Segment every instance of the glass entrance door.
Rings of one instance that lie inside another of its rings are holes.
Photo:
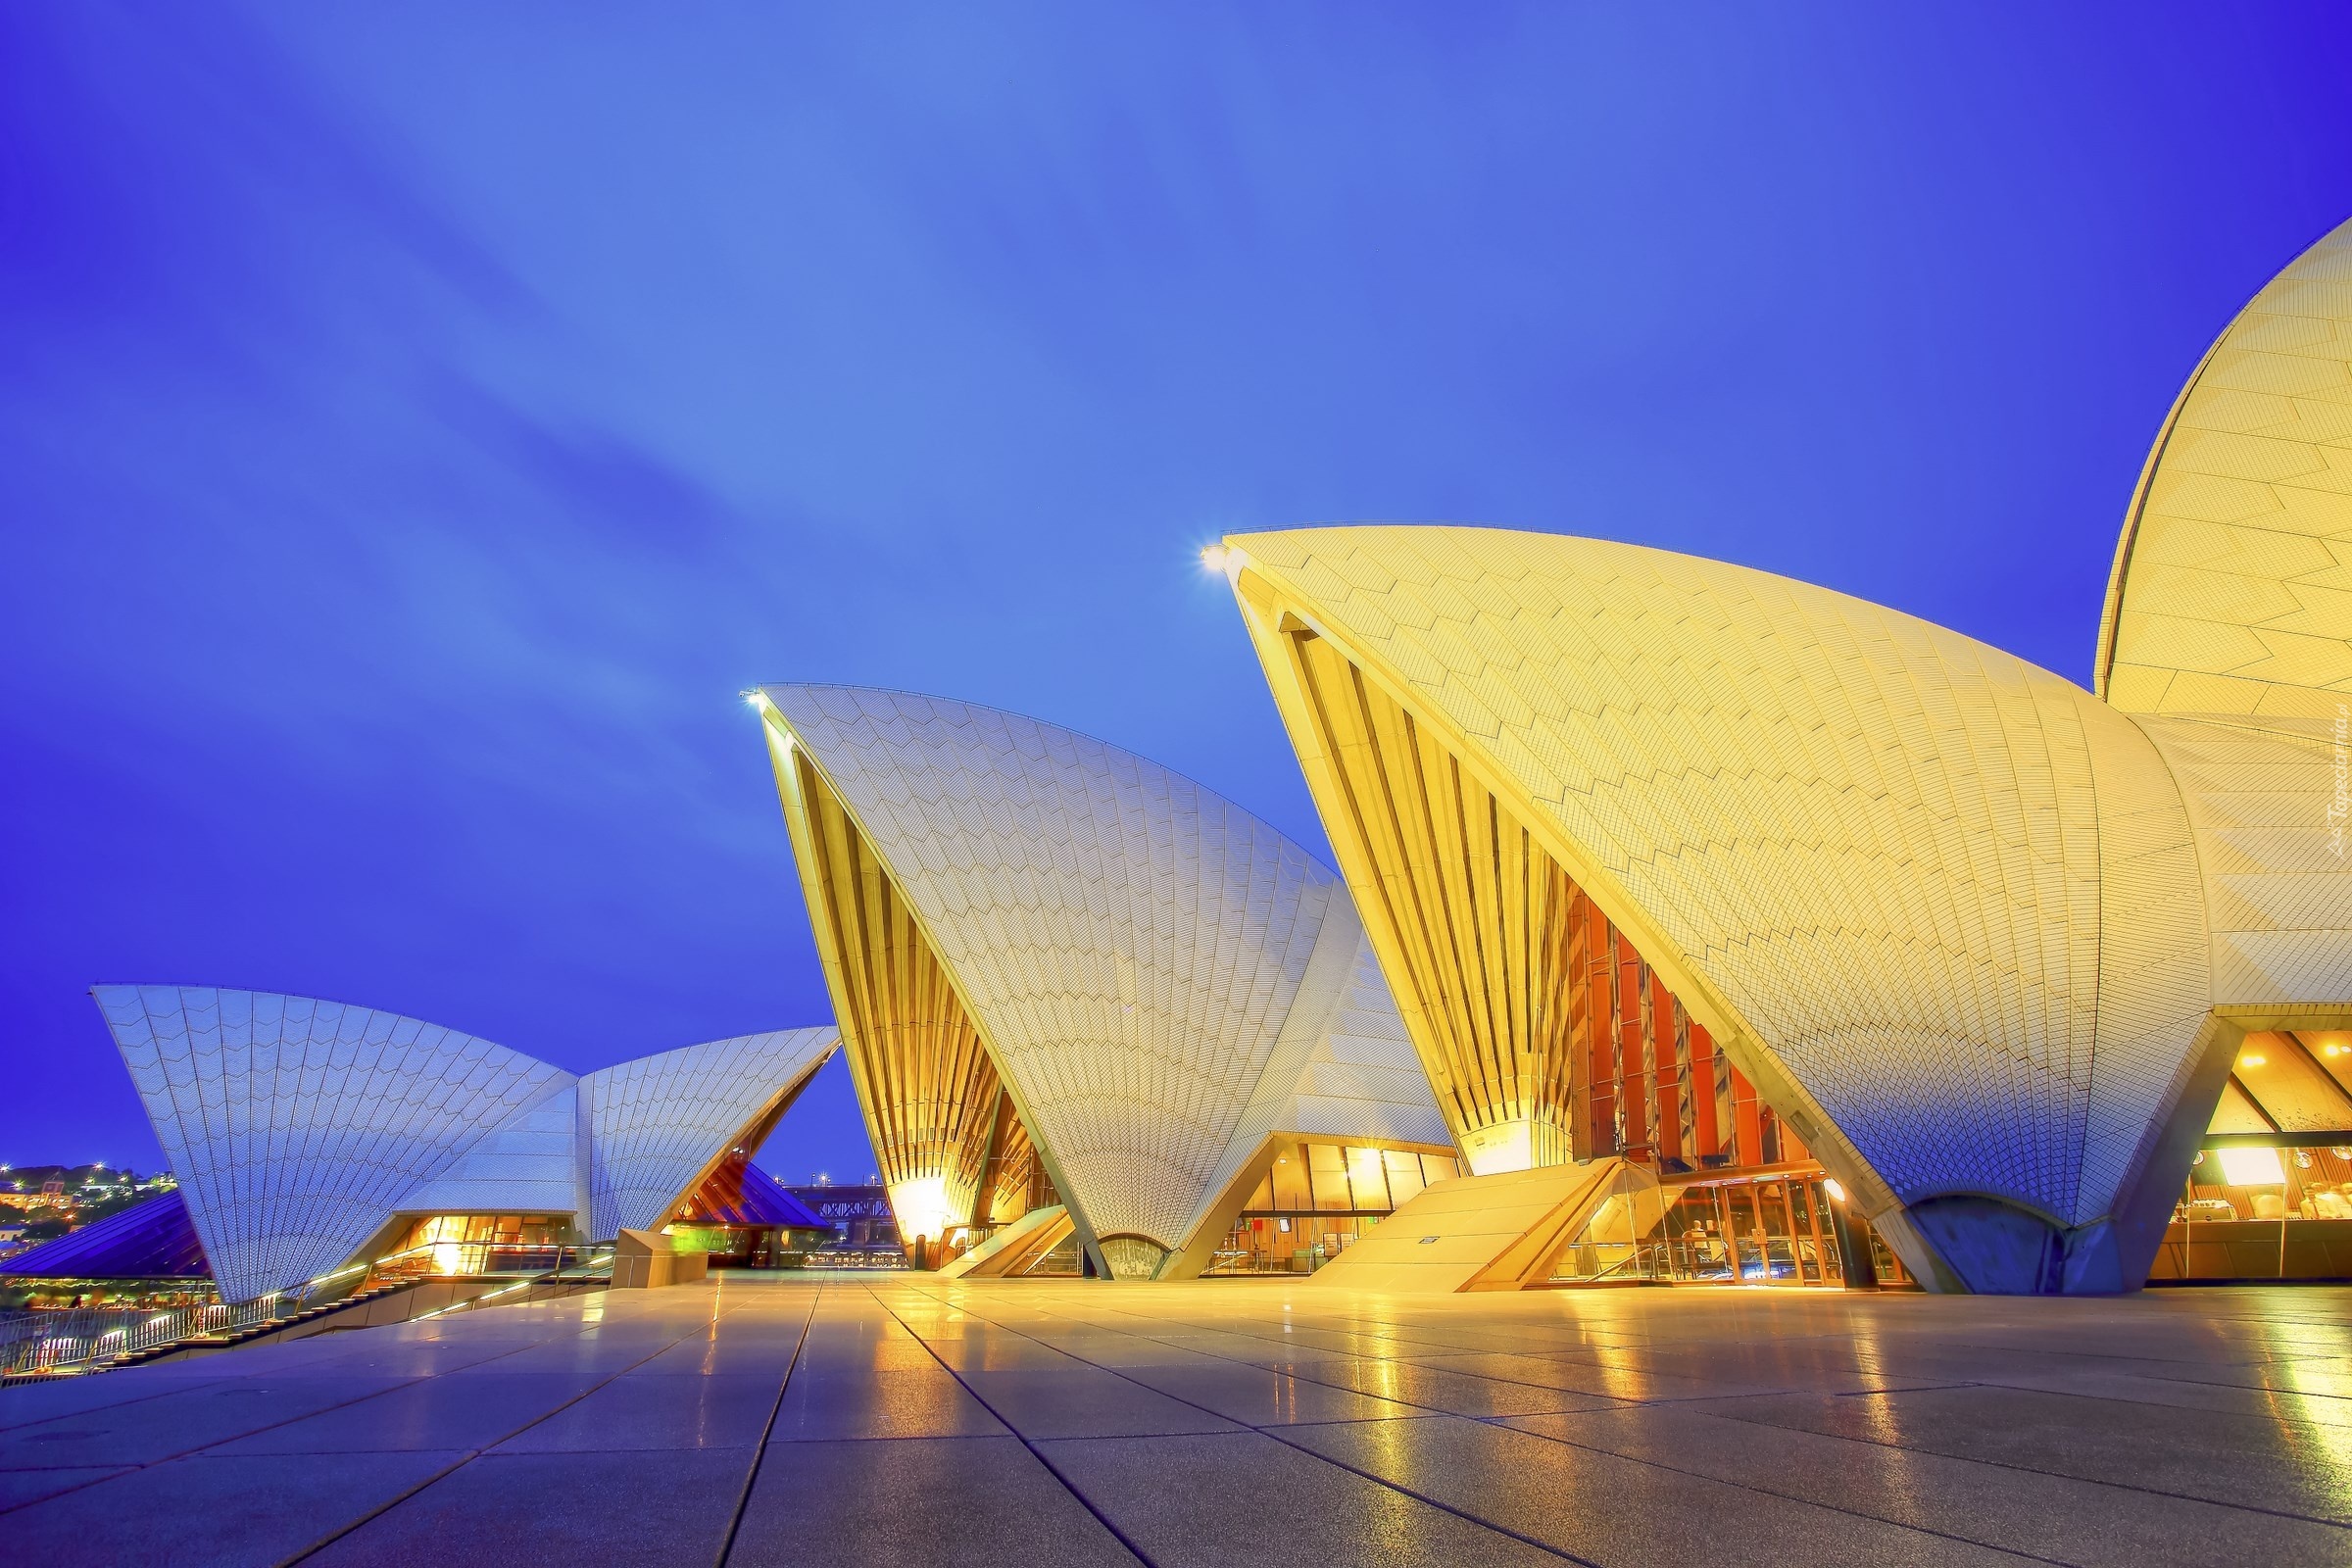
[[[1671,1177],[1659,1183],[1654,1202],[1617,1201],[1603,1205],[1587,1231],[1566,1247],[1552,1278],[1555,1283],[1700,1283],[1798,1287],[1841,1287],[1845,1278],[1823,1174],[1817,1165],[1794,1169],[1720,1178]]]

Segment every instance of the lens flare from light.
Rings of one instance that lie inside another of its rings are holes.
[[[891,1204],[902,1238],[930,1240],[943,1237],[955,1216],[946,1192],[944,1177],[920,1177],[893,1185],[890,1190]]]

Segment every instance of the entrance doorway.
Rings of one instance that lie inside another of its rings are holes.
[[[1840,1232],[1871,1248],[1875,1267],[1862,1279],[1888,1286],[1912,1283],[1858,1215],[1838,1215],[1830,1181],[1818,1164],[1808,1163],[1717,1176],[1700,1173],[1656,1178],[1630,1166],[1582,1231],[1565,1246],[1550,1278],[1551,1285],[1707,1284],[1801,1288],[1842,1288],[1850,1271],[1839,1242]]]

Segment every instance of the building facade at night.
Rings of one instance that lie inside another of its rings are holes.
[[[93,991],[178,1182],[179,1201],[222,1300],[239,1303],[292,1288],[352,1263],[421,1249],[455,1272],[480,1272],[484,1261],[679,1224],[722,1233],[818,1227],[814,1217],[747,1161],[838,1043],[829,1027],[783,1031],[690,1046],[577,1076],[489,1042],[394,1014],[308,999],[207,988],[103,985]]]
[[[2180,397],[2132,502],[2099,635],[2094,693],[1961,634],[1839,594],[1734,565],[1599,540],[1457,527],[1340,527],[1232,536],[1211,557],[1226,572],[1368,933],[1451,1132],[1481,1178],[1591,1159],[1624,1162],[1615,1196],[1559,1253],[1558,1277],[1750,1278],[1820,1265],[1845,1193],[1884,1257],[1931,1289],[2034,1293],[2118,1291],[2229,1254],[2218,1225],[2254,1226],[2237,1256],[2271,1247],[2275,1273],[2323,1272],[2352,1240],[2352,877],[2344,853],[2347,703],[2352,701],[2352,224],[2301,257],[2233,322]]]
[[[755,693],[837,1025],[689,1046],[582,1076],[415,1019],[301,998],[195,988],[102,986],[94,992],[181,1187],[174,1202],[57,1255],[202,1256],[225,1300],[244,1302],[394,1250],[543,1250],[669,1226],[747,1262],[837,1248],[972,1276],[1063,1274],[1135,1280],[1295,1272],[1454,1290],[1624,1280],[1913,1284],[1939,1291],[2090,1294],[2166,1279],[2345,1275],[2352,1251],[2352,223],[2301,256],[2231,323],[2180,393],[2132,498],[2099,628],[2092,690],[1904,612],[1750,568],[1601,540],[1453,526],[1333,527],[1234,535],[1209,554],[1225,573],[1341,865],[1336,875],[1265,823],[1178,773],[1075,732],[986,707],[868,688],[773,684]],[[847,1233],[749,1160],[837,1043],[844,1047],[882,1181]]]
[[[941,699],[858,688],[775,685],[757,693],[806,897],[853,1076],[902,1238],[921,1261],[971,1272],[1068,1273],[1142,1279],[1309,1267],[1426,1181],[1452,1171],[1454,1151],[1345,886],[1293,842],[1198,784],[1112,746],[1022,716]],[[1291,1177],[1324,1170],[1319,1187]]]

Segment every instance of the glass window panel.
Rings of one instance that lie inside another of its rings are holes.
[[[2311,1055],[2348,1095],[2352,1095],[2352,1031],[2302,1031],[2296,1037]]]
[[[1345,1151],[1352,1207],[1361,1210],[1386,1210],[1392,1207],[1380,1150],[1364,1148],[1349,1148]]]
[[[1311,1145],[1305,1149],[1312,1183],[1314,1207],[1344,1209],[1349,1206],[1345,1152],[1337,1146]]]
[[[1453,1178],[1459,1174],[1458,1163],[1453,1155],[1420,1155],[1424,1182],[1431,1183]]]
[[[2291,1037],[2258,1032],[2247,1037],[2240,1049],[2233,1068],[2237,1081],[2281,1131],[2291,1132],[2324,1132],[2352,1127],[2352,1107],[2339,1088]]]
[[[1421,1157],[1409,1152],[1388,1152],[1383,1158],[1394,1206],[1401,1207],[1420,1192],[1424,1185]]]
[[[1306,1165],[1299,1146],[1292,1145],[1278,1154],[1270,1175],[1273,1200],[1271,1206],[1277,1209],[1303,1209],[1313,1207],[1307,1185]]]
[[[2209,1133],[2217,1134],[2269,1132],[2273,1130],[2245,1095],[2232,1083],[2225,1085],[2216,1112],[2209,1126]]]

